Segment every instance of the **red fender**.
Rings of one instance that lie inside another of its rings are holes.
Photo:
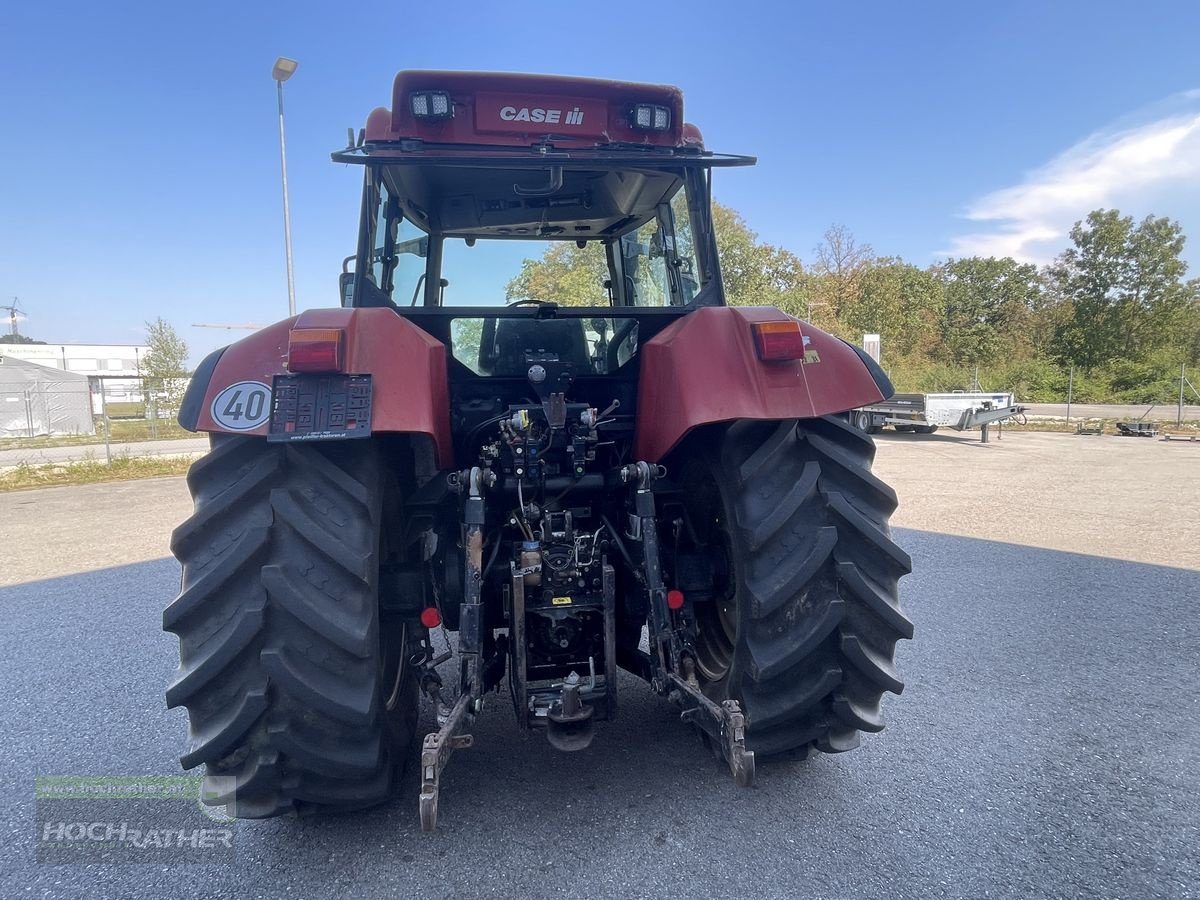
[[[751,327],[752,323],[793,319],[773,307],[705,307],[681,318],[639,348],[641,362],[634,458],[659,462],[692,429],[701,425],[739,419],[777,420],[815,417],[842,412],[881,401],[892,394],[891,385],[872,360],[843,341],[802,321],[806,360],[767,362],[759,360]]]
[[[213,418],[212,405],[218,394],[228,386],[244,381],[262,382],[270,388],[274,376],[289,374],[285,368],[289,333],[293,327],[336,328],[345,330],[345,373],[373,376],[372,432],[426,433],[433,439],[439,467],[448,468],[454,465],[450,426],[446,346],[391,310],[379,308],[309,310],[292,319],[281,321],[225,348],[210,367],[208,359],[198,370],[180,414],[181,423],[193,431],[230,432]],[[266,420],[256,428],[236,433],[266,436],[269,427]]]

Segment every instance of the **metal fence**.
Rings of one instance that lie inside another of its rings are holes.
[[[33,382],[0,381],[0,439],[29,438],[57,435],[91,435],[95,433],[95,423],[91,393],[85,380],[72,383],[57,381]]]
[[[156,383],[149,379],[96,377],[46,377],[37,372],[32,376],[7,366],[0,368],[0,475],[23,466],[53,466],[92,461],[110,463],[127,457],[189,455],[204,450],[205,438],[182,430],[175,421],[182,385]]]

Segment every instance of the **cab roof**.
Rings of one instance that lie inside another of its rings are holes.
[[[683,94],[677,87],[575,77],[504,73],[431,71],[401,71],[394,80],[391,109],[376,108],[367,119],[366,138],[367,143],[418,140],[437,144],[526,146],[548,142],[565,147],[592,147],[618,144],[700,149],[704,146],[699,130],[683,122]],[[443,115],[422,117],[414,114],[414,95],[448,94],[451,108]],[[658,127],[639,128],[635,117],[638,105],[666,111],[659,114]]]

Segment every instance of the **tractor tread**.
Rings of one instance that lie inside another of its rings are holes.
[[[199,609],[206,606],[214,594],[218,592],[270,542],[270,530],[265,527],[250,527],[242,531],[234,541],[235,547],[220,552],[211,565],[202,568],[193,563],[187,583],[177,598],[168,605],[163,614],[163,629],[178,634],[180,622]]]
[[[753,682],[767,681],[785,672],[814,651],[837,628],[845,614],[845,604],[840,600],[831,600],[817,615],[805,617],[802,630],[787,631],[787,641],[779,640],[780,632],[774,631],[764,638],[747,637],[750,660],[748,675]]]
[[[218,532],[216,523],[226,516],[227,510],[252,502],[252,495],[278,473],[280,466],[278,455],[264,457],[240,470],[227,486],[216,491],[217,496],[210,502],[206,502],[192,516],[173,531],[170,543],[171,552],[179,558],[188,553],[187,544],[193,541],[202,540]],[[208,457],[203,457],[198,462],[204,461]],[[234,457],[235,462],[241,457]]]
[[[180,668],[180,676],[167,688],[166,697],[168,708],[174,708],[183,704],[198,692],[206,687],[228,667],[239,658],[261,632],[265,617],[265,601],[261,598],[255,598],[236,612],[232,618],[198,648],[196,657]]]
[[[779,533],[816,490],[821,468],[814,462],[805,466],[800,476],[784,497],[780,499],[777,508],[747,531],[746,542],[751,552],[759,552],[768,541]]]
[[[728,529],[733,555],[733,582],[739,617],[728,673],[704,687],[714,698],[739,698],[747,714],[747,747],[765,756],[784,753],[841,752],[857,746],[859,732],[879,732],[884,726],[879,702],[884,692],[900,693],[904,685],[894,663],[896,642],[913,636],[913,624],[902,611],[897,598],[897,580],[911,570],[911,558],[892,541],[888,521],[897,504],[895,492],[869,470],[876,451],[871,437],[836,417],[785,422],[739,421],[725,427],[721,438],[704,449],[708,479],[719,485],[725,512],[716,517],[736,524]]]
[[[374,444],[285,446],[246,436],[214,436],[212,452],[193,465],[188,477],[196,512],[176,530],[172,547],[184,568],[180,593],[164,612],[164,629],[179,635],[181,666],[167,693],[168,705],[188,707],[189,748],[180,760],[185,769],[205,764],[210,801],[240,818],[261,818],[292,812],[366,806],[386,800],[414,727],[418,701],[415,679],[407,679],[402,703],[393,711],[383,706],[377,595],[382,463]]]
[[[325,636],[343,650],[365,660],[371,655],[371,633],[364,623],[351,612],[338,605],[338,600],[324,593],[303,577],[293,575],[282,565],[263,566],[261,574],[263,584],[272,603],[318,634]]]
[[[370,554],[359,552],[345,542],[339,531],[326,525],[320,518],[320,513],[300,500],[292,490],[280,488],[272,491],[270,502],[277,522],[284,523],[314,550],[328,558],[330,562],[353,574],[359,580],[365,582],[370,576]]]
[[[197,725],[194,719],[190,731],[189,751],[181,758],[182,768],[189,769],[209,760],[218,760],[226,756],[236,743],[242,739],[254,723],[268,708],[266,680],[243,690],[236,706],[227,707],[224,715],[215,716]]]
[[[304,663],[283,648],[274,647],[264,649],[260,655],[263,667],[279,690],[309,709],[319,712],[330,718],[352,726],[369,726],[375,711],[374,705],[376,697],[374,678],[369,675],[356,684],[351,682],[345,672],[336,674],[322,670],[319,666]]]
[[[843,586],[873,614],[883,620],[887,626],[898,633],[905,639],[911,639],[914,634],[914,624],[902,611],[896,602],[879,586],[865,576],[857,565],[852,562],[838,561],[837,570]]]

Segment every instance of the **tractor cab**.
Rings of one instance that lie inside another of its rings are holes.
[[[575,375],[607,375],[627,367],[636,358],[638,339],[658,331],[644,326],[649,317],[662,324],[693,308],[724,305],[710,215],[710,173],[713,166],[750,165],[754,158],[714,154],[704,149],[699,129],[683,122],[682,97],[677,88],[572,78],[445,72],[401,72],[394,81],[393,108],[373,111],[357,145],[334,154],[333,159],[366,166],[358,250],[341,279],[344,306],[392,308],[446,343],[458,381],[478,377],[525,377],[530,353],[549,354],[569,363]]]

